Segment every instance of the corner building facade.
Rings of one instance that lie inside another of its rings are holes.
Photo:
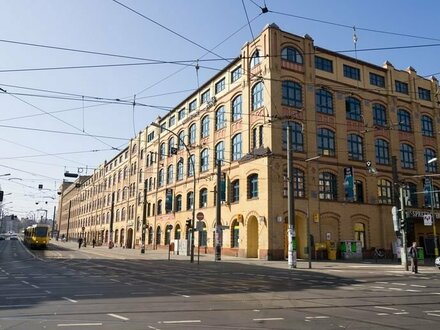
[[[96,239],[106,245],[112,239],[118,247],[134,248],[141,245],[142,229],[144,224],[146,248],[161,248],[173,243],[184,247],[189,236],[186,222],[193,217],[193,207],[202,219],[195,236],[195,245],[201,247],[201,253],[213,253],[215,248],[217,162],[221,161],[222,190],[221,215],[223,254],[272,260],[285,258],[287,254],[287,127],[291,126],[293,155],[295,224],[298,257],[307,257],[307,221],[309,225],[313,245],[333,241],[337,247],[342,240],[360,240],[365,256],[374,247],[390,250],[396,238],[390,209],[396,202],[393,187],[392,161],[395,156],[399,183],[403,180],[406,198],[408,241],[417,240],[429,256],[433,251],[433,226],[424,226],[423,215],[431,212],[431,201],[419,192],[424,191],[424,180],[420,175],[437,173],[436,157],[439,143],[437,133],[439,107],[435,97],[438,87],[438,80],[421,78],[412,67],[397,71],[389,61],[380,67],[315,46],[312,38],[297,36],[283,31],[273,24],[266,27],[256,39],[243,47],[240,56],[162,118],[160,117],[131,140],[126,149],[102,165],[85,181],[76,187],[75,213],[71,213],[70,224],[73,235]],[[69,189],[69,194],[62,193],[60,213],[64,213],[72,193]],[[433,204],[436,213],[439,209],[439,189],[434,183]],[[66,214],[57,217],[65,223]],[[66,224],[60,223],[61,235]]]

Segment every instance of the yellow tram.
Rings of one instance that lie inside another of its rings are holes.
[[[36,224],[26,228],[24,232],[24,243],[31,248],[46,248],[49,241],[50,226],[45,224]]]

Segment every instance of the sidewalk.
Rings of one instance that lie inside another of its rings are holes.
[[[376,261],[372,259],[366,259],[364,260],[338,260],[334,261],[326,260],[312,260],[312,269],[355,270],[376,269],[397,271],[404,270],[402,265],[397,260],[383,259]],[[135,259],[158,260],[168,260],[168,251],[164,249],[153,250],[146,248],[145,254],[141,254],[140,249],[129,249],[118,247],[110,249],[105,245],[92,247],[92,244],[85,247],[81,247],[79,251],[105,257],[113,257],[119,259]],[[235,257],[222,255],[219,262],[238,263],[249,265],[288,269],[287,260],[283,260],[271,261],[252,258]],[[65,242],[53,240],[49,243],[62,249],[78,250],[78,243],[74,241]],[[424,265],[418,265],[422,273],[425,270],[437,270],[432,259],[426,259]],[[214,262],[214,254],[200,254],[200,263],[205,262]],[[170,260],[185,260],[189,262],[190,257],[185,255],[177,255],[170,251]],[[297,269],[308,269],[308,260],[302,259],[297,260]],[[194,263],[198,262],[197,248],[195,248]]]

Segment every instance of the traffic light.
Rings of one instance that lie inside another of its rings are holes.
[[[191,225],[192,221],[193,220],[190,219],[186,220],[186,226],[189,228],[191,228]]]
[[[401,219],[400,222],[400,228],[401,230],[405,230],[406,226],[406,222],[405,219]]]
[[[3,200],[4,195],[4,191],[0,191],[0,202],[4,201]]]
[[[226,200],[226,177],[225,173],[223,173],[221,178],[220,185],[220,200],[221,202],[225,202]]]

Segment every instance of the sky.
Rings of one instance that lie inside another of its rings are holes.
[[[47,212],[50,219],[57,204],[57,192],[66,171],[91,175],[94,168],[113,157],[138,133],[158,117],[164,115],[227,64],[227,59],[238,57],[242,46],[257,36],[267,24],[276,23],[282,30],[302,36],[307,34],[313,38],[316,45],[378,65],[388,61],[398,70],[412,66],[421,77],[435,75],[440,80],[440,33],[438,24],[440,1],[436,0],[342,1],[312,0],[101,0],[3,0],[0,12],[0,187],[4,192],[3,213],[39,218]],[[194,64],[197,59],[201,67],[196,75]],[[353,32],[357,35],[356,50],[354,54]],[[268,13],[261,11],[266,5]]]

